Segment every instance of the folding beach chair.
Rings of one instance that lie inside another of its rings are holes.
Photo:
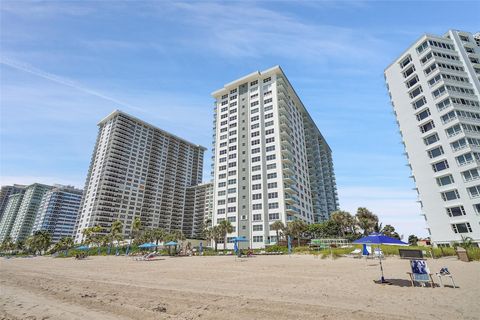
[[[430,283],[431,287],[434,288],[435,284],[431,273],[427,265],[426,260],[412,259],[411,261],[410,259],[410,264],[412,272],[408,272],[406,273],[410,276],[412,287],[415,287],[415,282],[416,282],[420,283],[424,287],[426,283]]]

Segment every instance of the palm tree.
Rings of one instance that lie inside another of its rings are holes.
[[[215,251],[217,251],[217,247],[218,243],[222,238],[223,234],[221,228],[217,225],[215,226],[213,226],[212,229],[213,239],[215,243]]]
[[[299,247],[300,245],[301,235],[306,231],[308,230],[308,224],[302,220],[295,220],[290,222],[289,222],[287,226],[287,229],[289,229],[291,235],[297,238],[297,241]]]
[[[270,225],[270,230],[274,230],[276,233],[276,244],[278,244],[280,239],[280,236],[279,231],[285,229],[285,226],[282,221],[279,220],[274,222]]]
[[[141,226],[141,221],[139,217],[135,217],[135,218],[132,224],[132,229],[129,243],[128,244],[126,252],[126,255],[128,255],[130,248],[130,246],[133,242],[135,238],[140,231],[142,224]]]
[[[12,240],[10,236],[7,236],[4,240],[1,245],[1,250],[7,252],[11,251],[15,249],[15,245]]]
[[[150,231],[151,233],[152,240],[154,240],[156,244],[156,250],[158,250],[159,241],[160,242],[165,240],[167,235],[164,229],[158,227],[158,228],[153,229]]]
[[[116,220],[118,221],[113,222],[110,232],[110,249],[113,245],[113,241],[117,241],[116,249],[116,253],[118,256],[118,247],[119,241],[123,240],[122,229],[123,229],[123,225],[121,221],[120,220]]]
[[[363,230],[363,234],[366,235],[374,231],[375,227],[378,223],[378,217],[366,208],[361,207],[357,209],[356,219],[359,227],[359,228]]]
[[[58,243],[57,243],[59,251],[60,250],[64,250],[65,252],[65,256],[69,255],[68,254],[68,250],[74,246],[74,242],[73,238],[69,237],[62,237]]]
[[[233,227],[230,222],[231,221],[226,220],[222,220],[218,225],[219,228],[224,239],[224,250],[226,249],[227,241],[227,234],[233,232]]]
[[[340,228],[341,236],[345,238],[346,231],[350,226],[352,217],[350,213],[345,211],[338,210],[331,213],[330,219],[334,221]]]

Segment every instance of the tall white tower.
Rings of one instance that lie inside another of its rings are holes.
[[[385,78],[414,180],[416,185],[423,214],[427,223],[429,232],[434,244],[447,246],[456,241],[461,241],[462,237],[471,237],[478,243],[480,239],[480,166],[480,37],[475,37],[471,33],[451,30],[443,36],[425,35],[419,39],[385,70]]]
[[[247,245],[253,248],[261,248],[269,244],[277,242],[276,232],[270,229],[270,223],[279,220],[285,223],[298,219],[311,223],[328,219],[330,213],[338,208],[338,202],[330,148],[313,121],[280,67],[277,66],[261,72],[255,72],[229,83],[212,94],[215,99],[214,118],[213,168],[214,182],[214,208],[213,221],[214,225],[226,219],[231,222],[235,230],[227,237],[244,236],[249,240]],[[234,243],[229,243],[226,248],[232,248]]]

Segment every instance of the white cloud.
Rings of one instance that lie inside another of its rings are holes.
[[[142,111],[143,109],[124,102],[105,94],[92,89],[86,87],[70,79],[53,74],[40,69],[23,62],[13,59],[5,57],[1,57],[0,63],[9,67],[29,73],[43,78],[63,85],[68,86],[83,92],[115,103],[131,110]]]

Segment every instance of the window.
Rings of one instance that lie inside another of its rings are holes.
[[[479,179],[480,175],[479,172],[477,168],[475,168],[462,172],[462,174],[463,178],[466,182],[474,180]]]
[[[274,154],[272,155],[267,155],[266,158],[267,161],[276,159],[276,155]]]
[[[270,143],[275,141],[275,138],[273,137],[269,138],[267,138],[266,141],[266,143]]]
[[[260,148],[255,148],[251,150],[252,155],[253,154],[260,153]]]
[[[263,236],[253,236],[253,242],[263,242]]]
[[[465,210],[463,206],[458,206],[454,207],[446,208],[446,209],[448,216],[452,217],[456,217],[459,216],[466,215]]]
[[[254,86],[258,84],[258,80],[254,80],[256,81],[252,81],[250,84],[250,86]]]
[[[428,154],[430,158],[434,158],[439,156],[443,154],[444,154],[444,152],[442,146],[440,146],[433,149],[427,151]]]
[[[253,157],[252,160],[252,162],[259,162],[260,161],[260,157],[258,155],[257,157]]]
[[[443,186],[448,185],[454,183],[454,180],[452,175],[448,175],[446,176],[440,177],[436,179],[437,183],[439,186]]]
[[[428,42],[426,41],[424,41],[420,46],[416,48],[416,51],[419,53],[423,52],[428,46]]]
[[[261,175],[259,174],[255,175],[252,176],[252,180],[256,181],[254,180],[260,180],[261,179]]]
[[[455,233],[467,233],[472,232],[472,227],[471,229],[470,223],[467,222],[465,223],[452,224],[452,228]]]
[[[455,141],[450,144],[453,151],[457,151],[466,147],[467,145],[465,138],[461,138],[461,139]]]
[[[427,76],[435,70],[437,69],[437,67],[435,63],[432,63],[431,65],[427,67],[424,71],[425,75],[427,75]]]
[[[423,141],[427,146],[438,141],[439,140],[441,139],[437,136],[439,135],[435,133],[423,139]]]
[[[408,78],[415,70],[415,66],[412,65],[412,66],[403,72],[403,74],[404,78]]]
[[[253,117],[252,116],[251,121],[255,121],[259,120],[259,116],[257,115]]]
[[[260,214],[253,214],[252,217],[253,219],[251,220],[256,221],[261,221],[262,219],[262,215]]]
[[[252,167],[252,171],[257,171],[261,170],[261,166],[260,165],[256,165]]]
[[[260,203],[258,204],[253,204],[252,206],[252,210],[261,210],[262,208],[262,204]]]
[[[263,78],[263,83],[267,83],[267,82],[271,81],[271,77],[269,77],[264,79]]]
[[[236,207],[229,207],[227,210],[228,213],[235,213],[236,211]]]
[[[269,203],[268,206],[269,209],[277,209],[279,207],[278,202],[272,202],[274,203]]]
[[[467,192],[468,191],[471,198],[475,198],[480,196],[480,185],[478,185],[471,187],[467,188]]]
[[[272,126],[274,123],[272,119],[271,121],[269,121],[265,122],[265,127]]]
[[[227,220],[230,222],[236,222],[236,217],[227,217]]]
[[[261,184],[253,184],[252,186],[252,190],[260,190],[261,188]]]
[[[419,86],[417,87],[410,92],[409,93],[410,98],[414,98],[419,95],[419,94],[423,92],[423,90],[421,86]]]
[[[233,198],[228,198],[228,203],[235,203],[236,201],[236,197],[231,197]]]
[[[268,193],[268,199],[273,199],[278,198],[278,192],[271,192],[273,193]]]
[[[426,108],[426,109],[416,115],[417,120],[420,121],[426,118],[431,115],[429,108]]]
[[[451,101],[450,98],[447,98],[442,101],[436,104],[438,111],[442,111],[443,110],[451,105]]]
[[[430,121],[425,124],[421,126],[420,127],[420,131],[423,133],[427,132],[431,130],[436,127],[435,126],[433,120]]]
[[[456,189],[454,190],[443,192],[442,191],[441,196],[444,201],[449,201],[461,198],[457,190]]]
[[[420,61],[422,64],[423,65],[430,60],[433,56],[431,52],[429,53],[422,58],[421,57]]]
[[[473,162],[474,159],[472,153],[469,152],[456,157],[456,160],[459,166],[462,166],[470,163]]]
[[[217,209],[217,214],[225,214],[225,209]]]
[[[434,172],[438,172],[446,169],[449,168],[448,162],[447,160],[443,160],[443,161],[438,162],[434,164],[432,164],[432,168]]]
[[[274,129],[269,129],[265,131],[265,135],[273,134],[274,133]]]
[[[252,194],[252,199],[254,200],[258,200],[262,198],[262,194],[260,193],[256,194]]]
[[[403,68],[409,64],[412,60],[411,56],[409,54],[407,57],[403,59],[400,63],[400,67]]]
[[[277,188],[277,182],[272,182],[274,183],[268,183],[267,186],[268,189]]]
[[[276,163],[271,163],[273,164],[268,164],[267,166],[267,170],[276,169]]]
[[[267,174],[267,179],[272,179],[277,177],[277,173],[271,173]]]
[[[252,228],[253,231],[263,231],[263,225],[259,224],[261,225],[253,225]]]
[[[269,220],[279,220],[279,213],[269,213]]]
[[[446,91],[445,86],[442,86],[432,92],[432,95],[435,97],[433,98],[437,98],[446,93]]]
[[[405,83],[407,87],[407,88],[411,88],[412,87],[417,83],[419,82],[419,79],[417,75],[416,75],[407,81]]]
[[[459,124],[457,124],[453,126],[448,128],[445,130],[448,136],[451,137],[452,137],[458,134],[462,131],[462,129]]]
[[[412,105],[415,110],[418,109],[427,103],[426,98],[422,96],[421,98],[412,103]]]
[[[451,111],[441,117],[442,122],[445,124],[457,118],[455,111]]]
[[[435,85],[436,83],[442,79],[442,76],[439,74],[438,74],[429,80],[428,81],[429,86],[431,87]]]
[[[275,146],[274,145],[266,147],[266,152],[270,152],[275,150]]]
[[[225,204],[225,200],[218,200],[217,203],[217,205],[224,205]]]

